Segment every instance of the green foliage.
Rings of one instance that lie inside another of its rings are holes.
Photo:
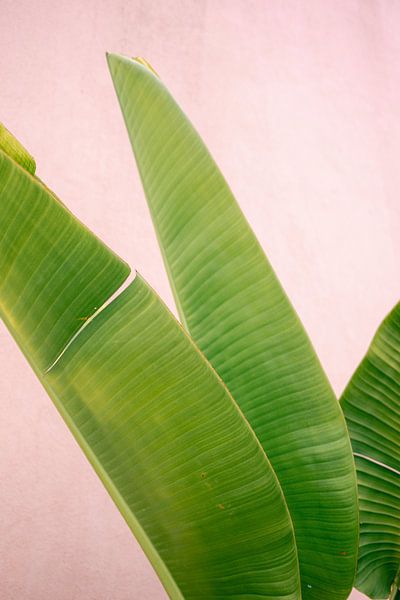
[[[0,123],[0,150],[1,150],[10,156],[19,164],[32,174],[35,174],[36,165],[33,158],[16,138],[8,131],[4,125]]]
[[[276,476],[256,438],[220,379],[153,291],[139,276],[103,310],[97,311],[129,275],[129,268],[75,219],[45,186],[0,150],[0,189],[2,209],[0,213],[0,314],[149,557],[172,598],[233,597],[239,588],[256,595],[274,597],[279,581],[279,593],[288,600],[298,598],[299,578],[292,523]]]
[[[281,484],[294,525],[301,577],[303,598],[346,599],[352,586],[357,548],[356,482],[352,455],[343,415],[302,326],[224,179],[197,133],[157,76],[137,60],[109,55],[108,61],[134,151],[169,276],[183,323],[197,344],[226,384],[254,430],[273,466]]]
[[[109,54],[109,66],[123,112],[184,329],[139,275],[121,292],[131,269],[79,222],[36,176],[33,159],[5,128],[0,129],[0,314],[152,563],[171,599],[248,600],[254,598],[296,600],[346,600],[352,587],[357,559],[358,533],[357,490],[353,456],[344,417],[304,329],[226,183],[199,136],[147,62]],[[362,517],[379,514],[379,532],[385,531],[384,547],[398,557],[398,546],[393,541],[398,530],[398,496],[395,490],[399,447],[394,431],[398,423],[398,378],[399,336],[391,331],[378,353],[386,367],[374,367],[374,386],[368,400],[377,419],[376,423],[358,415],[370,387],[351,383],[343,399],[358,464]],[[363,561],[363,545],[369,553],[371,530],[363,530],[358,581],[371,580],[372,594],[386,593],[393,582],[395,559],[384,560],[379,546],[376,570]],[[385,459],[391,470],[377,464]]]
[[[341,399],[341,404],[346,417],[356,460],[359,484],[360,512],[360,549],[356,587],[372,598],[386,598],[392,592],[394,599],[400,586],[398,576],[400,569],[400,446],[399,442],[400,422],[400,304],[398,304],[384,321],[378,330],[364,359],[352,378]]]

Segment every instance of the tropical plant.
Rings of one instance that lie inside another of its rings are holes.
[[[3,128],[0,133],[0,314],[149,558],[172,599],[237,599],[264,598],[345,600],[352,587],[357,562],[358,528],[357,485],[351,446],[343,414],[301,324],[226,183],[198,135],[153,70],[144,60],[108,55],[108,61],[138,165],[183,327],[179,324],[139,274],[121,291],[131,269],[78,221],[35,174],[35,164],[27,151]],[[371,383],[371,409],[377,416],[377,424],[359,416],[362,394],[356,376],[342,399],[354,442],[369,438],[367,447],[355,445],[360,482],[362,514],[372,512],[388,536],[375,542],[362,529],[359,582],[370,581],[370,594],[396,592],[394,585],[398,527],[395,465],[391,481],[379,461],[388,454],[399,459],[395,423],[398,418],[398,356],[392,331],[386,351],[386,365],[373,380],[382,378],[380,398]],[[373,488],[371,469],[382,468],[380,491]],[[368,548],[373,543],[376,556],[371,568]],[[378,456],[369,451],[377,441]],[[376,497],[386,496],[380,507]]]
[[[387,598],[390,594],[390,600],[399,600],[400,596],[400,445],[399,441],[400,423],[400,302],[395,307],[379,328],[364,359],[355,373],[343,394],[341,402],[347,421],[352,442],[357,469],[360,509],[360,546],[356,587],[372,598]]]

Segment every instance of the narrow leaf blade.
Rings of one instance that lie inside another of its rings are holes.
[[[127,127],[180,315],[189,332],[226,384],[252,426],[271,461],[283,488],[294,524],[299,557],[304,599],[347,599],[354,578],[358,531],[355,469],[344,418],[304,330],[221,174],[197,133],[160,80],[142,63],[116,55],[108,55],[108,62]]]

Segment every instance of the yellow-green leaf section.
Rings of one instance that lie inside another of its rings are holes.
[[[98,311],[127,275],[129,268],[75,219],[46,187],[0,150],[0,314],[155,567],[171,599],[250,600],[254,598],[300,600],[299,573],[292,526],[280,485],[255,435],[213,369],[153,291],[139,276],[119,295]]]
[[[160,80],[142,62],[115,55],[108,55],[108,62],[127,127],[180,314],[187,329],[228,387],[255,431],[279,478],[294,524],[301,573],[303,597],[308,600],[345,600],[351,589],[355,572],[358,529],[355,469],[343,415],[302,326],[224,179],[199,136]]]
[[[1,150],[10,156],[19,164],[29,172],[34,175],[36,166],[34,159],[30,154],[2,123],[0,123],[0,150]]]
[[[400,598],[400,376],[400,302],[386,318],[378,330],[363,360],[344,391],[341,402],[346,418],[356,459],[360,502],[360,548],[356,587],[371,598]]]

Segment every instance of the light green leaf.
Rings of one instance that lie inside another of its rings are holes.
[[[358,532],[355,468],[343,415],[302,326],[221,174],[198,135],[160,80],[140,61],[109,54],[108,62],[129,134],[181,318],[185,326],[226,384],[254,429],[278,476],[294,523],[301,572],[303,596],[305,600],[341,600],[348,597],[354,579]]]
[[[129,268],[78,222],[45,186],[0,150],[0,301],[1,315],[154,566],[172,599],[248,600],[252,598],[300,600],[299,573],[292,525],[279,483],[259,443],[220,379],[161,301],[139,276],[102,310],[96,312],[126,277]]]
[[[29,172],[34,175],[36,166],[34,159],[22,145],[8,130],[1,122],[0,125],[0,150],[1,150],[10,156],[19,164]]]
[[[1,238],[0,243],[0,314],[18,334],[25,353],[44,372],[85,322],[120,286],[130,272],[130,268],[107,248],[66,210],[42,184],[0,151]]]
[[[400,302],[382,323],[375,336],[366,355],[351,380],[343,394],[341,402],[347,421],[355,455],[359,485],[360,505],[360,552],[356,585],[359,590],[373,598],[387,598],[397,575],[400,571]],[[396,586],[400,588],[400,581]]]

